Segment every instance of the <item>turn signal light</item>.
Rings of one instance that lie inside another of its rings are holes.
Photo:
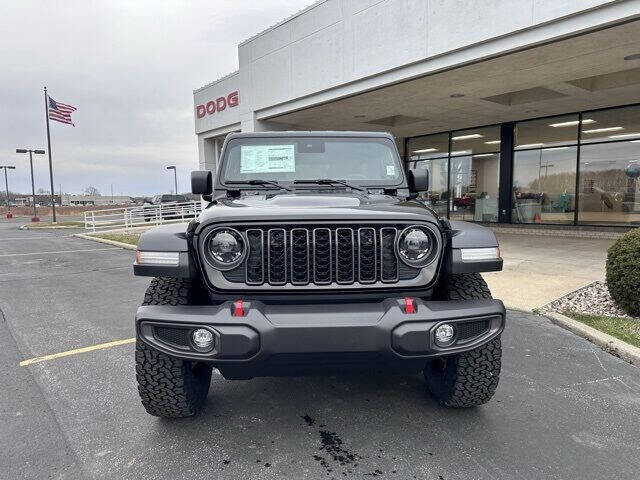
[[[500,259],[500,249],[497,247],[490,247],[488,248],[465,248],[461,249],[461,260],[470,262],[487,260]]]
[[[179,266],[179,252],[164,252],[144,251],[136,250],[136,263],[140,265],[154,265]]]

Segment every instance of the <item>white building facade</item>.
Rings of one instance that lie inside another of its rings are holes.
[[[431,171],[431,187],[421,197],[446,217],[475,221],[509,223],[636,226],[640,218],[640,0],[322,0],[238,45],[239,70],[194,91],[195,128],[198,139],[200,168],[214,170],[226,134],[237,131],[294,130],[372,130],[392,132],[408,167],[423,166]]]

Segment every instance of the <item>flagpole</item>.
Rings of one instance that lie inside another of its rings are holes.
[[[47,132],[48,156],[49,160],[50,182],[51,191],[52,213],[52,222],[56,223],[55,198],[52,166],[52,159],[51,148],[50,131],[48,111],[49,111],[49,103],[48,99],[47,86],[44,87],[45,105],[46,128]]]

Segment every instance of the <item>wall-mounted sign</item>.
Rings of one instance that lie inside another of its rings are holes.
[[[210,101],[205,104],[196,105],[196,112],[197,118],[202,118],[206,115],[210,115],[224,110],[228,107],[231,108],[237,106],[239,103],[238,91],[230,92],[226,97],[222,96]]]

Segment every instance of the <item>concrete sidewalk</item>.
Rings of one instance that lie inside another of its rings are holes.
[[[496,233],[504,260],[504,271],[483,274],[495,298],[501,299],[507,307],[516,309],[529,311],[594,281],[604,279],[607,250],[616,240],[528,235],[505,233]]]

